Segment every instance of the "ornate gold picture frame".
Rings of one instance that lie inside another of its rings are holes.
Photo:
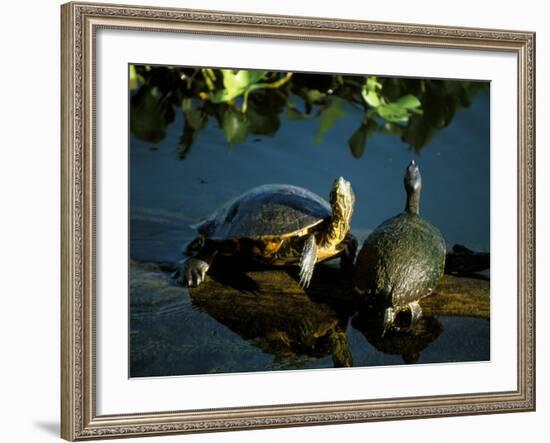
[[[62,110],[61,121],[62,159],[61,196],[62,200],[61,403],[61,435],[71,441],[99,438],[139,436],[343,423],[527,411],[535,410],[535,33],[527,32],[310,18],[83,3],[64,4],[61,9],[62,25]],[[138,413],[130,410],[116,415],[98,415],[96,381],[96,251],[99,247],[96,234],[96,185],[98,178],[96,166],[96,32],[101,29],[128,31],[214,35],[230,37],[254,37],[339,43],[371,44],[436,49],[464,49],[511,53],[517,57],[517,188],[518,202],[517,225],[517,389],[500,392],[486,392],[392,398],[285,404]]]

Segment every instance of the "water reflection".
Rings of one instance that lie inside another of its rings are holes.
[[[132,262],[131,336],[131,376],[145,376],[218,372],[242,372],[262,370],[361,366],[408,363],[456,361],[457,356],[488,359],[488,347],[483,347],[474,355],[459,340],[455,346],[438,351],[435,359],[426,352],[430,345],[446,333],[444,324],[454,325],[438,319],[463,313],[471,317],[486,317],[488,298],[488,282],[478,279],[446,277],[439,293],[427,299],[425,314],[413,329],[392,330],[383,335],[383,311],[368,304],[354,292],[335,264],[320,265],[306,293],[299,285],[294,270],[242,267],[221,259],[212,270],[203,286],[188,291],[175,283],[170,275],[175,268],[168,265]],[[487,331],[474,324],[471,330],[473,336]],[[464,292],[463,296],[456,296],[457,288]],[[457,311],[456,304],[462,305],[462,311]],[[357,340],[357,333],[367,340]],[[473,337],[465,333],[467,342]]]
[[[290,366],[302,356],[318,359],[327,356],[331,357],[334,367],[348,367],[354,365],[345,333],[349,314],[344,312],[342,304],[338,310],[319,300],[314,302],[297,284],[294,278],[285,272],[275,270],[246,273],[236,267],[222,266],[223,270],[218,265],[211,273],[212,280],[206,289],[190,289],[192,303],[244,339],[250,341],[262,351],[274,355],[276,364]]]
[[[431,343],[437,339],[443,331],[443,327],[436,317],[423,315],[415,324],[412,330],[406,327],[401,329],[393,328],[384,333],[383,310],[368,309],[364,309],[357,316],[353,318],[352,324],[354,328],[361,332],[372,346],[381,352],[392,355],[398,355],[402,357],[404,363],[411,364],[418,362],[422,351]],[[408,325],[410,321],[402,318],[403,324]]]

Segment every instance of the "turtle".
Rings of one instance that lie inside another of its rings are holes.
[[[404,323],[411,329],[422,314],[419,300],[431,294],[439,283],[445,269],[446,243],[439,229],[419,215],[419,210],[422,181],[418,165],[412,160],[405,170],[404,185],[407,195],[405,211],[381,223],[366,239],[358,255],[354,270],[354,287],[361,293],[374,298],[376,305],[384,309],[383,336],[390,327],[400,328],[394,324],[398,313],[410,311],[410,320]]]
[[[182,280],[191,288],[200,285],[217,254],[248,258],[257,263],[276,266],[299,266],[299,283],[304,289],[309,286],[316,263],[336,257],[341,257],[341,267],[351,273],[358,241],[349,233],[355,198],[350,182],[340,177],[334,181],[330,195],[330,203],[309,190],[289,184],[269,184],[256,187],[235,198],[192,227],[199,234],[188,248],[188,252],[195,252],[183,263]]]

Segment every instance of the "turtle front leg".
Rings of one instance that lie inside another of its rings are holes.
[[[422,316],[422,309],[418,301],[413,301],[408,304],[411,314],[410,329],[413,331],[418,321]]]
[[[299,274],[300,280],[300,284],[303,288],[307,288],[309,286],[312,276],[315,264],[317,260],[317,247],[316,240],[314,235],[309,235],[305,243],[300,259],[299,264],[300,270]]]
[[[355,259],[358,246],[357,240],[352,234],[348,233],[342,242],[343,250],[340,260],[340,264],[341,270],[347,273],[351,273],[353,270],[353,266]]]
[[[194,256],[189,258],[184,262],[182,271],[183,279],[183,283],[190,287],[198,287],[204,280],[206,274],[218,252],[217,249],[211,247],[205,246]]]

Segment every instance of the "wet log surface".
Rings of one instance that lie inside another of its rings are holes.
[[[238,304],[242,308],[249,306],[255,310],[264,310],[272,313],[279,310],[278,316],[284,317],[290,313],[285,313],[287,305],[293,306],[308,301],[325,303],[341,311],[355,310],[362,301],[362,297],[353,291],[352,284],[348,276],[342,274],[338,268],[331,264],[318,265],[309,288],[304,289],[299,286],[296,269],[257,269],[247,270],[227,262],[212,268],[208,274],[205,282],[197,288],[190,288],[189,293],[196,303],[205,303],[210,299],[215,299],[219,306],[229,306]],[[425,315],[445,315],[490,318],[490,281],[485,277],[480,275],[458,276],[445,274],[434,292],[420,301]],[[168,302],[178,295],[178,286],[169,275],[176,270],[176,265],[148,263],[132,261],[132,269],[153,272],[148,278],[162,280],[167,287],[173,288],[173,294],[167,298],[154,291],[137,291],[140,296],[131,300],[133,305],[153,305]],[[143,276],[139,279],[133,279],[136,285],[142,284],[144,280]]]
[[[463,277],[448,275],[444,275],[439,285],[431,295],[420,301],[424,315],[441,315],[464,316],[490,319],[490,281],[480,276],[474,277]]]
[[[204,284],[197,288],[190,289],[191,296],[195,299],[204,301],[212,297],[232,303],[237,299],[239,304],[253,304],[257,308],[263,304],[267,310],[272,311],[281,304],[281,298],[292,300],[308,299],[314,302],[323,302],[341,311],[355,310],[362,302],[362,297],[354,291],[349,277],[342,274],[336,266],[330,264],[317,266],[310,288],[304,289],[299,286],[296,271],[279,269],[242,271],[226,265],[212,271]],[[482,276],[473,274],[467,277],[445,274],[434,292],[420,301],[425,315],[445,315],[489,318],[490,310],[490,281]]]

